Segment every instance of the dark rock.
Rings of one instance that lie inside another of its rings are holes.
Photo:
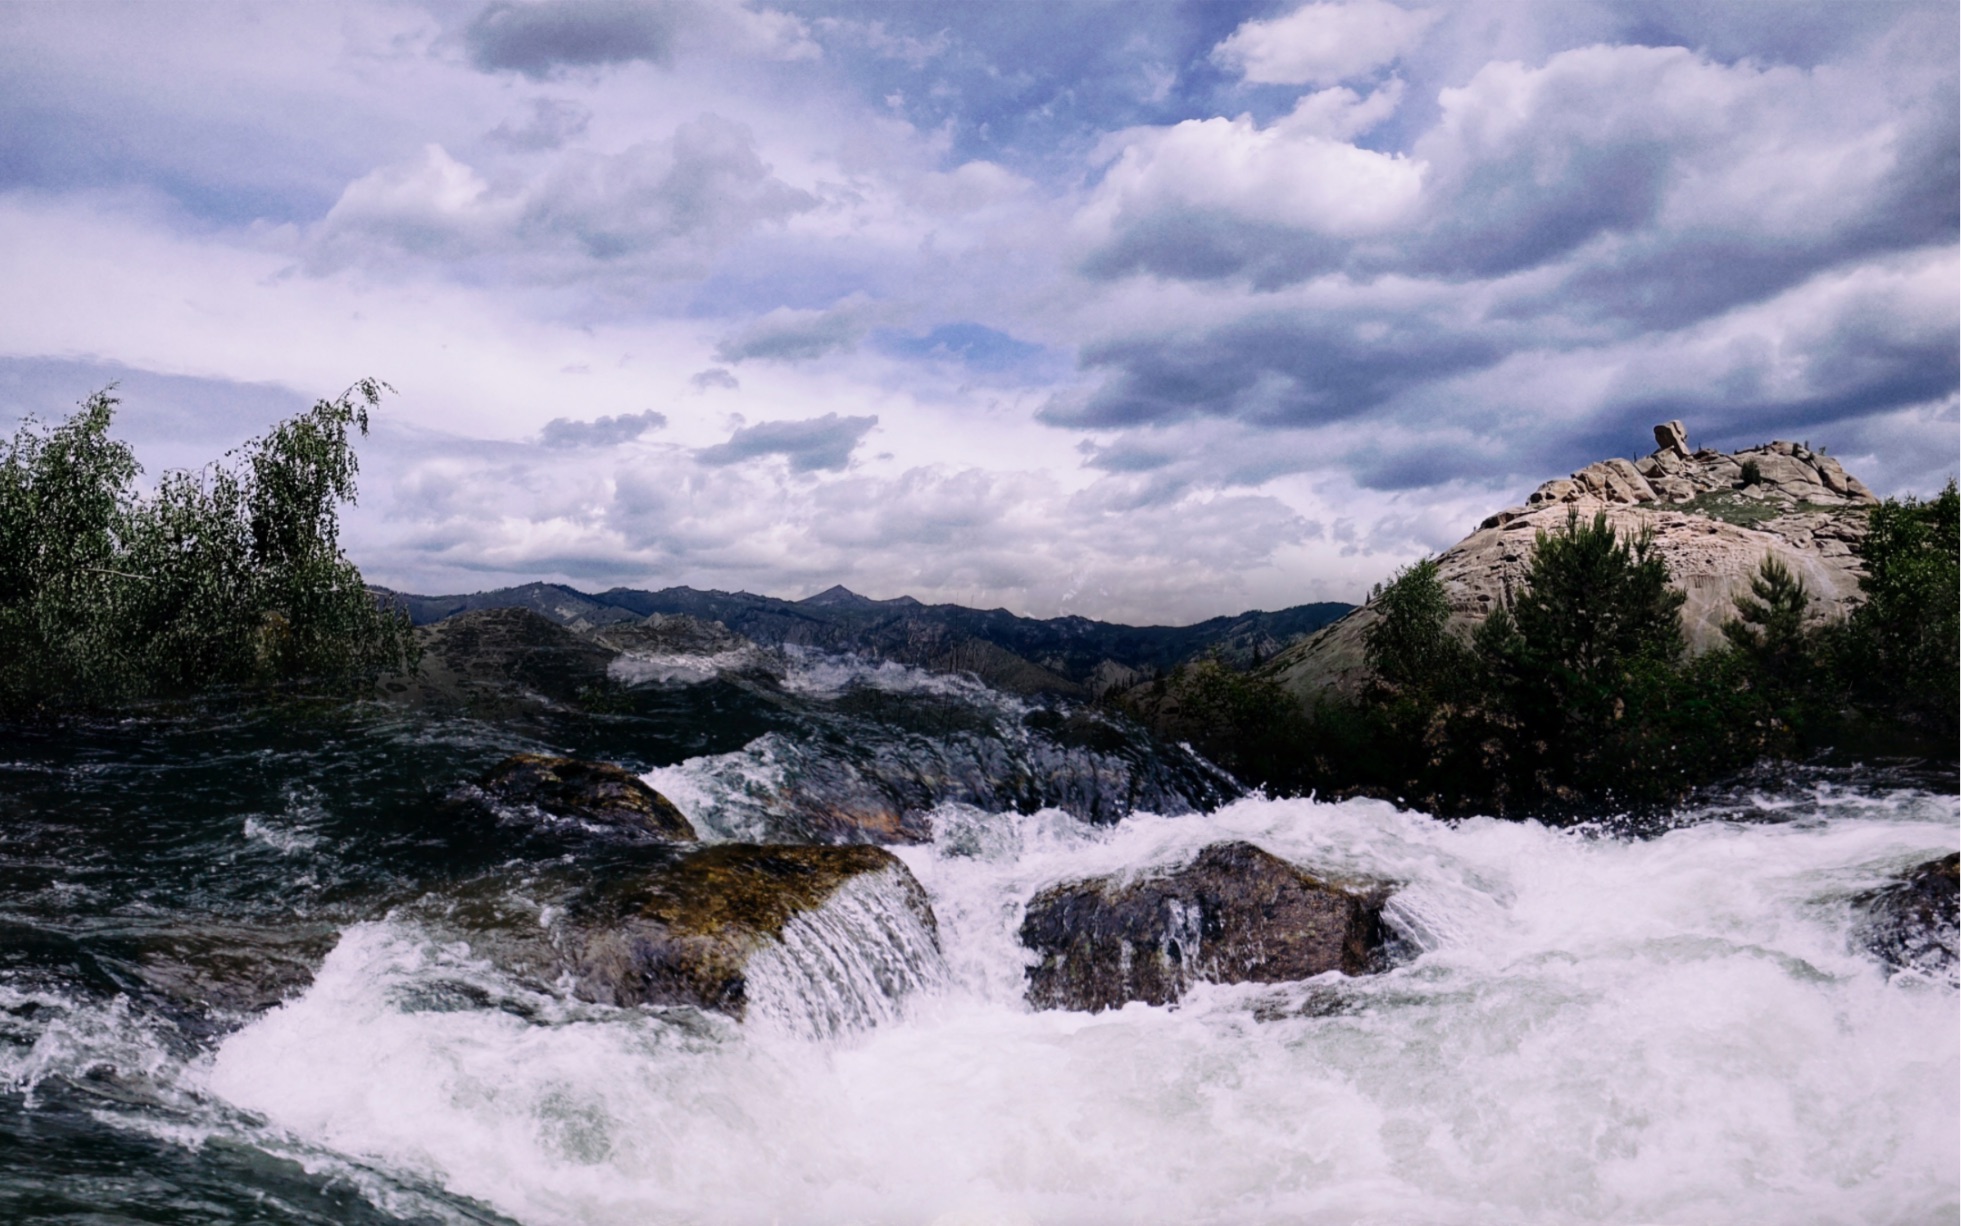
[[[1229,842],[1208,846],[1187,869],[1135,882],[1106,878],[1063,884],[1042,892],[1031,901],[1019,936],[1023,945],[1039,953],[1042,962],[1029,970],[1028,1001],[1038,1007],[1098,1011],[1135,1000],[1157,1005],[1175,1001],[1195,982],[1275,982],[1304,979],[1336,969],[1352,976],[1378,967],[1386,940],[1379,916],[1390,889],[1379,884],[1356,889],[1324,881],[1249,843]]]
[[[734,843],[711,846],[654,871],[607,886],[570,906],[558,944],[581,998],[621,1006],[645,1004],[692,1005],[742,1018],[750,1002],[746,971],[752,957],[779,940],[792,919],[822,907],[847,883],[884,874],[911,922],[936,942],[937,926],[923,889],[902,862],[885,850],[870,846],[776,846]]]
[[[692,841],[698,836],[687,818],[667,799],[636,776],[617,765],[522,753],[510,756],[475,782],[474,793],[492,806],[533,810],[545,815],[658,836],[662,839]]]
[[[527,608],[496,608],[466,612],[416,631],[423,655],[415,673],[382,681],[382,691],[398,700],[437,707],[460,707],[482,716],[493,716],[543,708],[578,707],[611,690],[607,667],[618,653]]]
[[[1862,897],[1867,916],[1861,932],[1867,948],[1893,968],[1914,970],[1954,980],[1958,968],[1957,930],[1961,928],[1961,893],[1956,886],[1961,873],[1961,852],[1925,862],[1906,873],[1894,884]]]

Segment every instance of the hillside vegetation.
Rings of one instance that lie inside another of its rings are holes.
[[[1936,498],[1887,500],[1874,507],[1861,545],[1863,602],[1844,620],[1806,620],[1812,596],[1781,562],[1767,558],[1723,627],[1723,644],[1700,654],[1686,653],[1680,615],[1683,600],[1650,536],[1618,534],[1604,514],[1538,533],[1521,589],[1468,635],[1454,630],[1435,561],[1416,562],[1374,593],[1366,643],[1370,682],[1354,695],[1332,692],[1311,708],[1272,680],[1208,662],[1181,670],[1130,701],[1161,733],[1187,739],[1245,779],[1279,793],[1376,794],[1438,812],[1552,816],[1656,806],[1678,799],[1690,788],[1767,757],[1803,756],[1834,746],[1922,750],[1950,756],[1956,743],[1961,539],[1955,483]]]

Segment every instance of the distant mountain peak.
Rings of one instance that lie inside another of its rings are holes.
[[[916,599],[908,595],[888,600],[875,600],[854,592],[840,584],[794,603],[807,607],[840,609],[847,608],[867,609],[924,607]]]
[[[820,607],[847,607],[868,605],[872,603],[869,599],[852,591],[840,583],[816,594],[796,602],[802,605]]]

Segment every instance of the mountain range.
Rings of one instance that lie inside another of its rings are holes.
[[[755,642],[850,652],[936,670],[972,672],[991,685],[1018,692],[1095,696],[1159,675],[1189,660],[1210,655],[1242,668],[1258,664],[1351,611],[1349,603],[1325,602],[1218,617],[1187,626],[1130,626],[1075,616],[1039,619],[951,604],[927,605],[909,596],[877,601],[838,586],[797,601],[745,593],[675,587],[652,591],[618,587],[592,595],[564,585],[541,582],[467,595],[425,596],[376,588],[377,596],[403,609],[418,627],[478,609],[524,608],[574,630],[594,630],[655,615],[682,616],[718,623]]]

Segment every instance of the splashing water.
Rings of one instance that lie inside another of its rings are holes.
[[[1906,797],[1876,808],[1856,797],[1856,815],[1778,824],[1707,823],[1639,842],[1480,820],[1449,826],[1368,803],[1242,802],[1207,818],[1139,819],[1109,832],[1050,815],[996,819],[1013,834],[981,855],[960,837],[905,853],[937,909],[947,956],[936,986],[919,935],[890,929],[896,905],[873,884],[811,918],[761,976],[773,1027],[677,1021],[630,1010],[526,1021],[505,1010],[412,1011],[398,993],[452,956],[386,926],[349,934],[309,993],[226,1041],[211,1064],[211,1090],[318,1144],[411,1171],[525,1222],[1604,1221],[1934,1222],[1956,1209],[1956,994],[1945,984],[1885,974],[1850,945],[1851,897],[1895,868],[1955,843],[1952,800]],[[1030,1012],[1020,1004],[1019,906],[1036,888],[1067,877],[1174,865],[1222,837],[1248,838],[1302,863],[1403,881],[1390,919],[1421,952],[1398,970],[1372,978],[1201,988],[1175,1010],[1136,1006],[1098,1016]],[[889,962],[848,963],[844,949],[910,950]],[[909,1011],[877,1003],[924,992]]]
[[[820,908],[792,917],[775,945],[750,960],[744,971],[748,989],[748,1018],[806,1038],[829,1038],[898,1021],[910,997],[944,983],[945,967],[936,936],[907,905],[904,888],[896,873],[888,871],[845,882]]]
[[[946,802],[930,813],[932,842],[896,850],[930,899],[938,933],[913,916],[896,873],[854,880],[751,961],[749,1022],[683,1009],[610,1009],[499,970],[482,952],[407,917],[345,919],[311,980],[244,1022],[187,1031],[144,980],[148,917],[173,904],[153,879],[129,886],[126,852],[96,862],[0,844],[27,882],[33,851],[89,882],[89,898],[70,904],[43,870],[9,902],[0,1006],[0,1218],[11,1214],[68,1153],[34,1139],[65,1120],[91,1145],[118,1145],[80,1185],[105,1198],[130,1162],[245,1219],[531,1223],[1403,1223],[1937,1223],[1961,1213],[1961,1000],[1950,980],[1883,968],[1859,944],[1860,895],[1961,842],[1961,809],[1951,793],[1841,780],[1760,789],[1688,810],[1644,836],[1482,820],[1447,824],[1373,802],[1244,799],[1207,814],[1090,824],[1053,809],[1026,814]],[[1030,1011],[1018,930],[1028,898],[1062,880],[1167,870],[1223,839],[1244,839],[1321,873],[1397,882],[1386,916],[1409,956],[1378,976],[1197,988],[1174,1008],[1130,1007],[1095,1015]],[[428,827],[377,837],[373,816],[340,817],[326,788],[299,841],[277,848],[243,822],[281,811],[277,788],[241,812],[201,818],[226,850],[171,834],[185,882],[205,890],[217,855],[247,884],[199,909],[234,908],[305,872],[310,905],[327,915],[373,861],[384,891],[427,859]],[[59,907],[100,908],[129,897],[82,958],[53,935]],[[676,798],[694,821],[751,780],[694,767]],[[500,845],[477,850],[481,867],[518,853]]]

